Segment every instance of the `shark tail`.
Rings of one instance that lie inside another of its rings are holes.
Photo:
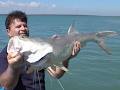
[[[104,38],[107,37],[112,37],[118,35],[118,33],[114,31],[103,31],[101,32],[97,32],[96,35],[97,41],[96,39],[98,46],[99,44],[99,47],[103,49],[107,54],[111,55],[111,52],[109,48],[107,48],[104,42]]]

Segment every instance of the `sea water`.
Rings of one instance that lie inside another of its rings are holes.
[[[57,80],[52,77],[46,72],[46,78],[45,76],[46,86],[46,90],[120,90],[120,36],[115,36],[117,37],[110,38],[106,38],[105,42],[107,46],[111,49],[112,53],[112,55],[108,55],[100,48],[95,44],[97,43],[89,43],[83,48],[81,48],[80,52],[76,57],[71,60],[70,59],[69,68],[69,72],[64,75],[61,79]],[[120,33],[120,17],[118,16],[97,16],[71,15],[32,15],[28,16],[28,24],[30,32],[30,36],[33,37],[50,37],[55,34],[61,34],[59,35],[67,34],[67,31],[71,23],[75,23],[76,30],[83,33],[112,30]],[[5,22],[5,15],[1,15],[0,18],[0,23],[1,21],[0,28],[0,49],[1,49],[6,45],[8,41],[8,37],[6,33],[4,22]]]

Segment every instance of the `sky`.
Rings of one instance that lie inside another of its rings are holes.
[[[64,14],[81,15],[95,15],[112,16],[120,16],[120,0],[0,0],[0,14],[6,14],[14,10],[21,10],[27,13],[28,14]]]

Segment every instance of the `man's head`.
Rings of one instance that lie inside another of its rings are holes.
[[[5,24],[7,31],[9,37],[18,36],[29,36],[29,31],[27,25],[27,17],[25,13],[20,11],[14,11],[10,13],[9,13],[6,19]]]

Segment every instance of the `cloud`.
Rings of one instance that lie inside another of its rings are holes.
[[[20,2],[22,3],[18,2],[20,3],[17,2],[9,1],[2,2],[4,1],[0,1],[0,8],[7,8],[16,7],[29,8],[37,8],[41,6],[40,2],[36,2],[32,1],[28,3]]]
[[[7,0],[9,1],[3,1],[5,2],[1,1],[0,2],[0,8],[6,8],[17,7],[21,8],[19,7],[24,8],[56,8],[56,4],[49,4],[37,2],[33,1],[25,3],[23,2],[18,2]]]
[[[29,5],[31,7],[39,7],[40,5],[40,3],[34,2],[30,2]]]
[[[52,8],[55,8],[56,6],[56,4],[52,4]]]
[[[5,1],[0,1],[0,13],[4,14],[14,10],[21,10],[31,14],[32,13],[46,13],[51,12],[49,13],[54,12],[55,12],[56,8],[59,8],[55,5],[57,4],[49,3],[44,3],[35,1],[27,2],[22,2],[18,1],[20,2],[13,0],[7,0]]]

